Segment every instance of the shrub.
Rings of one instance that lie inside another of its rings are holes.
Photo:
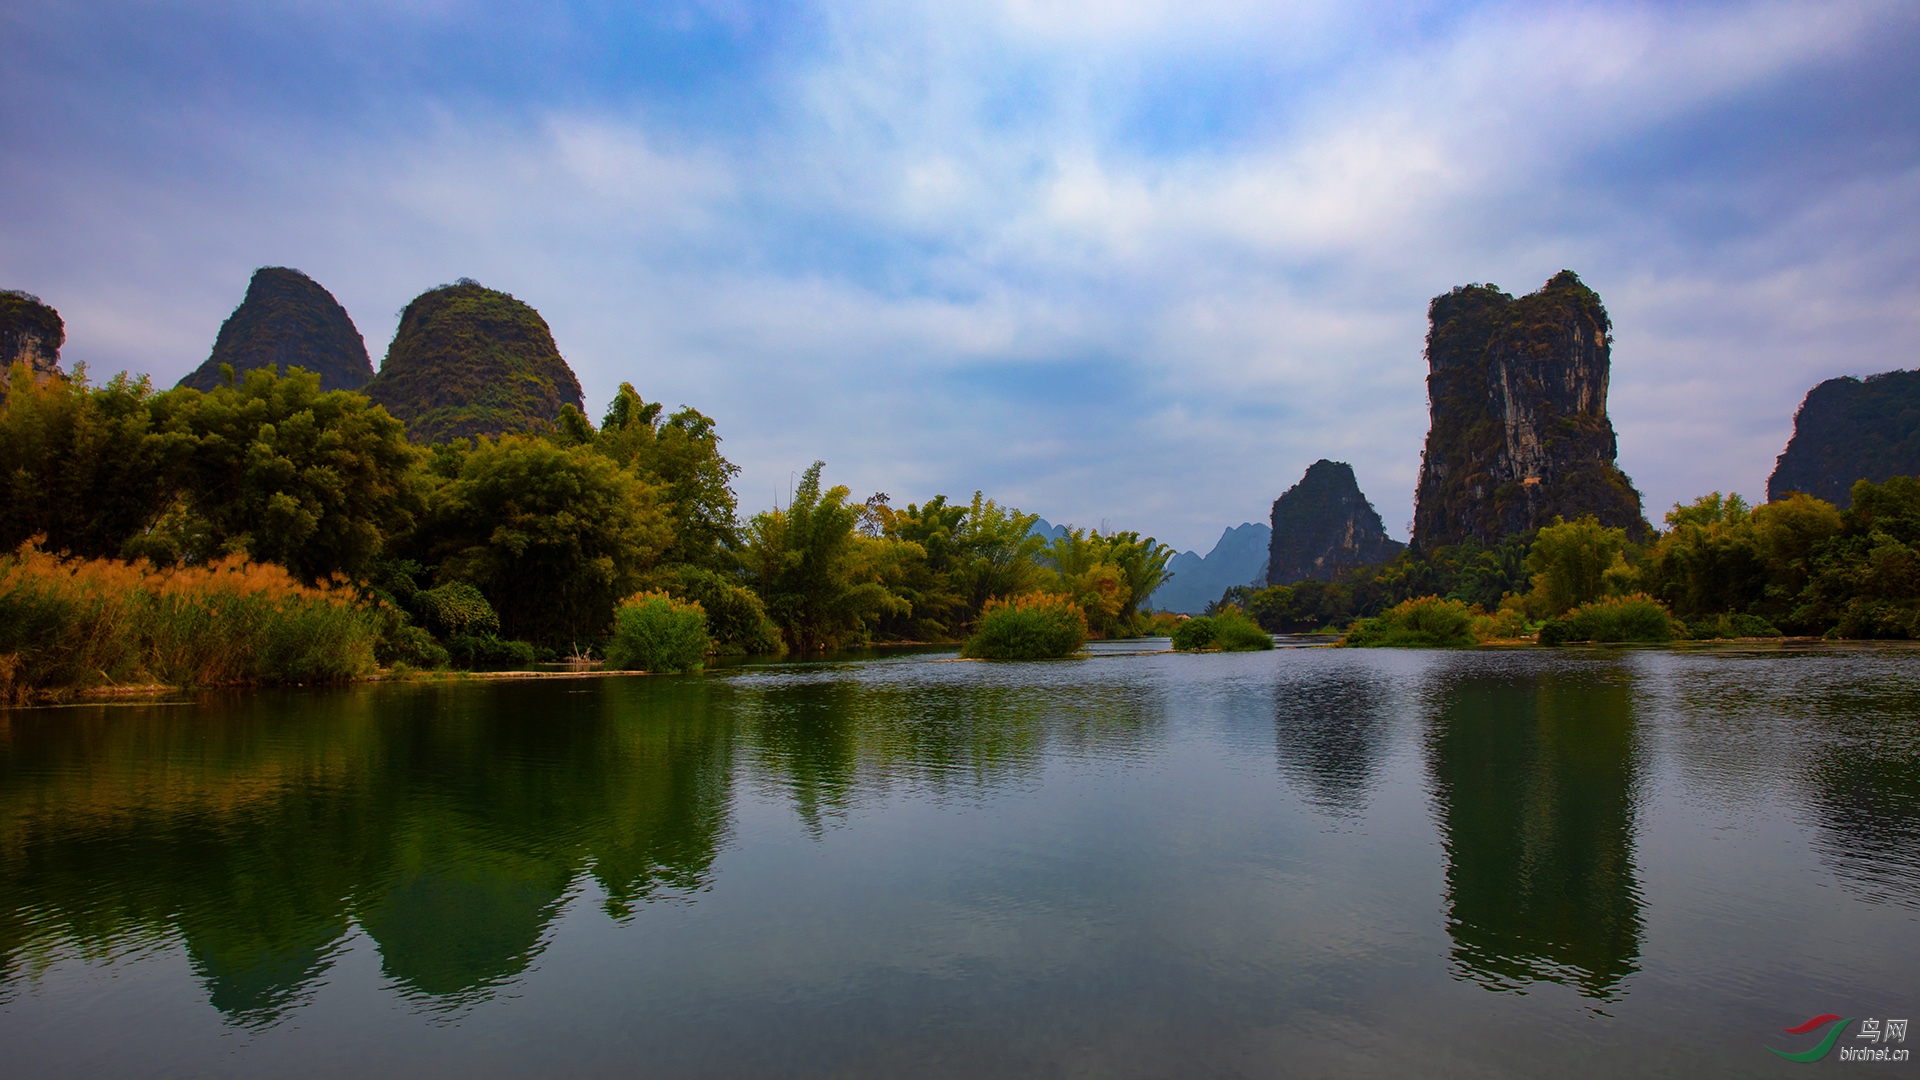
[[[1375,617],[1358,621],[1341,640],[1340,644],[1355,647],[1458,647],[1476,645],[1490,627],[1489,619],[1479,608],[1461,601],[1430,596],[1408,600]]]
[[[461,634],[449,637],[446,641],[445,650],[452,665],[463,670],[498,670],[530,668],[540,661],[541,653],[531,643],[502,639],[492,634],[482,635]]]
[[[1182,651],[1253,651],[1274,648],[1272,636],[1236,607],[1227,606],[1214,615],[1192,618],[1180,624],[1173,633],[1173,648]]]
[[[1237,608],[1229,608],[1212,617],[1215,625],[1214,645],[1222,651],[1246,651],[1271,650],[1274,646],[1273,637]]]
[[[414,604],[429,630],[443,638],[462,636],[487,637],[497,636],[500,626],[497,614],[481,592],[472,584],[462,581],[453,581],[428,590],[423,590],[414,595]]]
[[[664,592],[654,591],[637,594],[622,603],[616,611],[614,631],[606,646],[606,663],[609,668],[661,672],[699,670],[711,645],[704,611],[698,602],[678,600]]]
[[[1671,641],[1675,634],[1675,625],[1664,606],[1645,593],[1597,600],[1580,606],[1561,618],[1550,621],[1540,631],[1539,644],[1556,645],[1569,642],[1592,642],[1603,643]]]
[[[302,585],[283,568],[234,556],[200,567],[157,570],[148,563],[98,559],[62,559],[28,544],[0,560],[0,656],[11,657],[5,694],[13,700],[133,681],[193,687],[252,682],[337,681],[372,672],[382,620],[347,587]]]
[[[665,575],[666,591],[698,603],[706,615],[708,632],[713,639],[713,652],[724,655],[782,654],[787,650],[778,627],[769,616],[760,597],[744,585],[711,570],[682,564]]]
[[[1765,618],[1743,614],[1724,614],[1695,620],[1686,624],[1686,636],[1696,640],[1746,638],[1780,637],[1783,633]]]
[[[1088,627],[1084,613],[1071,596],[1033,593],[1006,599],[995,599],[987,601],[974,634],[962,646],[962,656],[973,658],[1006,659],[1062,658],[1079,650],[1086,641]]]
[[[1172,648],[1181,651],[1196,651],[1205,649],[1213,645],[1216,630],[1214,618],[1210,616],[1197,616],[1180,622],[1171,632]]]

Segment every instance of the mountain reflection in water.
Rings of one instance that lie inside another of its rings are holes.
[[[1515,989],[1536,981],[1566,982],[1592,998],[1611,999],[1637,969],[1644,920],[1633,862],[1635,738],[1631,676],[1625,667],[1544,672],[1525,682],[1481,673],[1467,660],[1458,672],[1440,668],[1431,687],[1426,749],[1447,860],[1447,900],[1454,959],[1465,976],[1494,988]]]
[[[1920,897],[1920,650],[1785,647],[1762,649],[1431,651],[1291,649],[1259,654],[1144,654],[1039,663],[956,663],[925,653],[735,666],[698,676],[374,685],[124,706],[0,712],[0,1042],[21,1074],[518,1075],[1350,1075],[1580,1075],[1748,1075],[1769,1033],[1813,1010],[1894,1010],[1910,982]]]

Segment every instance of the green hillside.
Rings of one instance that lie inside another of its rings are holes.
[[[410,439],[422,443],[548,429],[566,404],[583,409],[580,383],[557,350],[547,323],[533,308],[509,295],[463,278],[458,284],[438,287],[416,297],[407,307],[379,373],[363,390],[407,426]]]

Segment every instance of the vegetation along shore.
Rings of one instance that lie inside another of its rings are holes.
[[[427,291],[411,305],[377,375],[343,309],[297,270],[262,269],[204,366],[171,390],[124,372],[101,383],[58,364],[59,316],[26,294],[8,294],[8,315],[34,331],[10,358],[0,426],[0,703],[42,700],[136,685],[199,686],[353,680],[381,671],[513,668],[574,656],[632,670],[691,671],[713,654],[806,653],[874,641],[961,642],[970,658],[1070,655],[1088,639],[1170,634],[1178,650],[1271,648],[1273,632],[1336,631],[1347,646],[1463,646],[1491,641],[1600,642],[1810,635],[1855,638],[1920,637],[1920,480],[1901,475],[1852,482],[1845,507],[1795,490],[1757,507],[1717,492],[1671,510],[1658,530],[1640,518],[1638,494],[1616,466],[1604,399],[1609,325],[1597,297],[1566,272],[1520,301],[1482,285],[1436,298],[1428,347],[1436,405],[1413,544],[1389,542],[1345,466],[1323,461],[1277,507],[1268,582],[1231,588],[1197,619],[1148,611],[1173,550],[1135,531],[1039,533],[1036,517],[976,493],[966,502],[940,495],[899,508],[883,493],[859,500],[812,464],[785,505],[742,516],[714,421],[691,407],[669,413],[624,383],[595,425],[583,411],[579,385],[532,307],[469,280]],[[1480,437],[1502,422],[1483,387],[1496,376],[1503,385],[1574,386],[1572,396],[1526,406],[1543,429],[1560,409],[1579,416],[1529,458]],[[1556,361],[1530,338],[1574,342],[1565,379],[1514,370]]]

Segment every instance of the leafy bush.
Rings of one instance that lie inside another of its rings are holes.
[[[1173,648],[1180,651],[1250,651],[1274,648],[1272,636],[1236,607],[1227,606],[1214,615],[1191,618],[1179,624],[1172,633]]]
[[[692,565],[680,565],[664,576],[667,592],[697,602],[706,614],[708,631],[714,642],[714,652],[723,655],[760,655],[785,653],[786,648],[778,627],[768,615],[764,604],[751,589],[714,571]]]
[[[704,611],[699,603],[676,599],[664,592],[655,591],[637,594],[622,603],[616,611],[614,631],[606,646],[606,663],[609,668],[661,672],[699,670],[711,645]]]
[[[403,665],[414,668],[431,669],[446,666],[450,659],[448,651],[433,639],[432,635],[423,628],[412,624],[405,613],[389,605],[381,604],[375,609],[380,631],[375,646],[375,659],[383,666]]]
[[[434,588],[418,592],[414,598],[415,609],[420,612],[428,628],[442,638],[461,636],[488,637],[497,636],[500,626],[497,614],[481,592],[465,581],[453,581]]]
[[[1213,645],[1215,634],[1215,624],[1213,616],[1197,616],[1182,621],[1174,628],[1170,636],[1172,640],[1172,647],[1179,651],[1200,651]]]
[[[1541,645],[1557,645],[1570,642],[1590,642],[1605,643],[1670,641],[1675,635],[1675,625],[1664,606],[1646,594],[1637,594],[1603,599],[1582,605],[1561,618],[1550,621],[1541,629],[1538,640]]]
[[[1430,596],[1406,601],[1375,617],[1358,621],[1341,640],[1340,644],[1355,647],[1456,647],[1476,645],[1491,623],[1480,609],[1460,601]]]
[[[975,633],[963,644],[962,655],[971,658],[1006,659],[1031,659],[1064,657],[1079,650],[1087,639],[1088,627],[1084,613],[1072,597],[1055,594],[1034,593],[1005,599],[989,600],[985,605]]]
[[[533,645],[526,642],[501,639],[493,635],[454,635],[446,640],[446,651],[452,664],[461,670],[501,670],[530,668],[541,660],[541,652]]]
[[[1231,608],[1212,617],[1215,624],[1214,645],[1222,651],[1247,651],[1270,650],[1274,648],[1272,636],[1261,628],[1237,608]]]
[[[193,686],[257,682],[337,681],[372,672],[381,629],[379,616],[344,587],[302,585],[280,567],[233,556],[202,567],[159,570],[144,562],[62,559],[28,544],[0,559],[0,657],[10,657],[0,698],[9,700],[81,690],[105,684],[146,683]]]
[[[1694,620],[1686,624],[1686,636],[1696,640],[1743,638],[1781,637],[1783,633],[1771,623],[1757,616],[1741,614],[1726,614]]]

